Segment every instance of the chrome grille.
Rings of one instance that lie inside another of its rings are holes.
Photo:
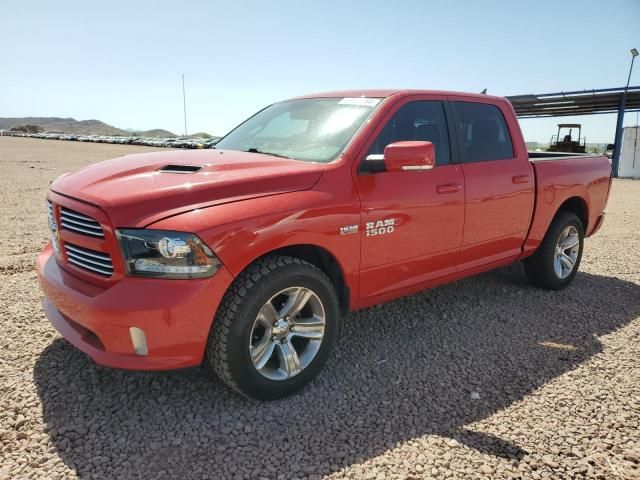
[[[69,262],[81,268],[106,276],[111,276],[113,273],[113,267],[111,259],[109,255],[105,253],[81,247],[65,242],[64,247]]]
[[[95,219],[61,206],[60,213],[60,220],[62,228],[84,235],[100,238],[104,238],[103,230],[100,224]]]
[[[55,217],[53,204],[47,199],[47,215],[52,247],[56,255],[59,256],[60,252],[60,245],[58,235],[58,226]]]

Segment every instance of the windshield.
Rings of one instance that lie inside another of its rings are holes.
[[[257,113],[228,134],[216,144],[216,148],[269,154],[306,161],[324,163],[334,160],[344,149],[360,127],[369,117],[381,99],[357,97],[358,98],[318,98],[291,100],[274,104]]]

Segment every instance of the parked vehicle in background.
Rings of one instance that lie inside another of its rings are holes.
[[[551,137],[550,144],[548,151],[553,152],[586,153],[586,138],[581,136],[581,124],[558,124],[558,133]],[[573,137],[573,130],[578,129],[577,137]]]
[[[311,95],[273,104],[251,117],[206,151],[177,151],[131,155],[92,165],[53,181],[47,202],[52,241],[38,257],[37,263],[47,317],[66,339],[104,366],[157,371],[207,363],[223,382],[241,394],[270,400],[293,393],[316,376],[329,356],[342,314],[522,260],[531,283],[553,291],[567,287],[578,272],[585,239],[601,227],[610,187],[611,164],[605,156],[529,154],[510,102],[500,97],[439,91],[375,90]]]
[[[125,136],[88,135],[66,134],[50,132],[34,133],[29,133],[9,131],[3,131],[3,135],[7,135],[20,137],[37,138],[56,140],[69,140],[85,142],[121,144],[129,144],[158,147],[190,149],[203,148],[210,148],[220,139],[216,137],[208,138],[198,137],[176,138],[147,137]]]

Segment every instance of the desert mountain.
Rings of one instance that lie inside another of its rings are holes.
[[[175,137],[174,133],[160,129],[133,132],[117,128],[98,120],[83,120],[79,121],[72,118],[48,117],[23,117],[21,118],[0,118],[0,129],[9,129],[15,126],[22,125],[36,125],[48,132],[88,135],[118,135],[127,136],[131,135],[142,136],[167,137]]]

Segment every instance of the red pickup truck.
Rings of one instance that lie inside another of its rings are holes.
[[[278,398],[298,390],[319,372],[334,344],[340,317],[349,312],[522,260],[531,283],[546,289],[564,289],[577,273],[583,250],[583,240],[601,227],[611,184],[610,161],[604,156],[529,155],[510,102],[494,96],[432,91],[378,90],[327,93],[297,98],[268,106],[231,131],[211,150],[157,152],[131,155],[94,164],[56,179],[46,200],[52,240],[37,258],[44,310],[53,325],[66,339],[101,365],[140,370],[170,369],[207,364],[229,386],[246,395],[263,399]]]

